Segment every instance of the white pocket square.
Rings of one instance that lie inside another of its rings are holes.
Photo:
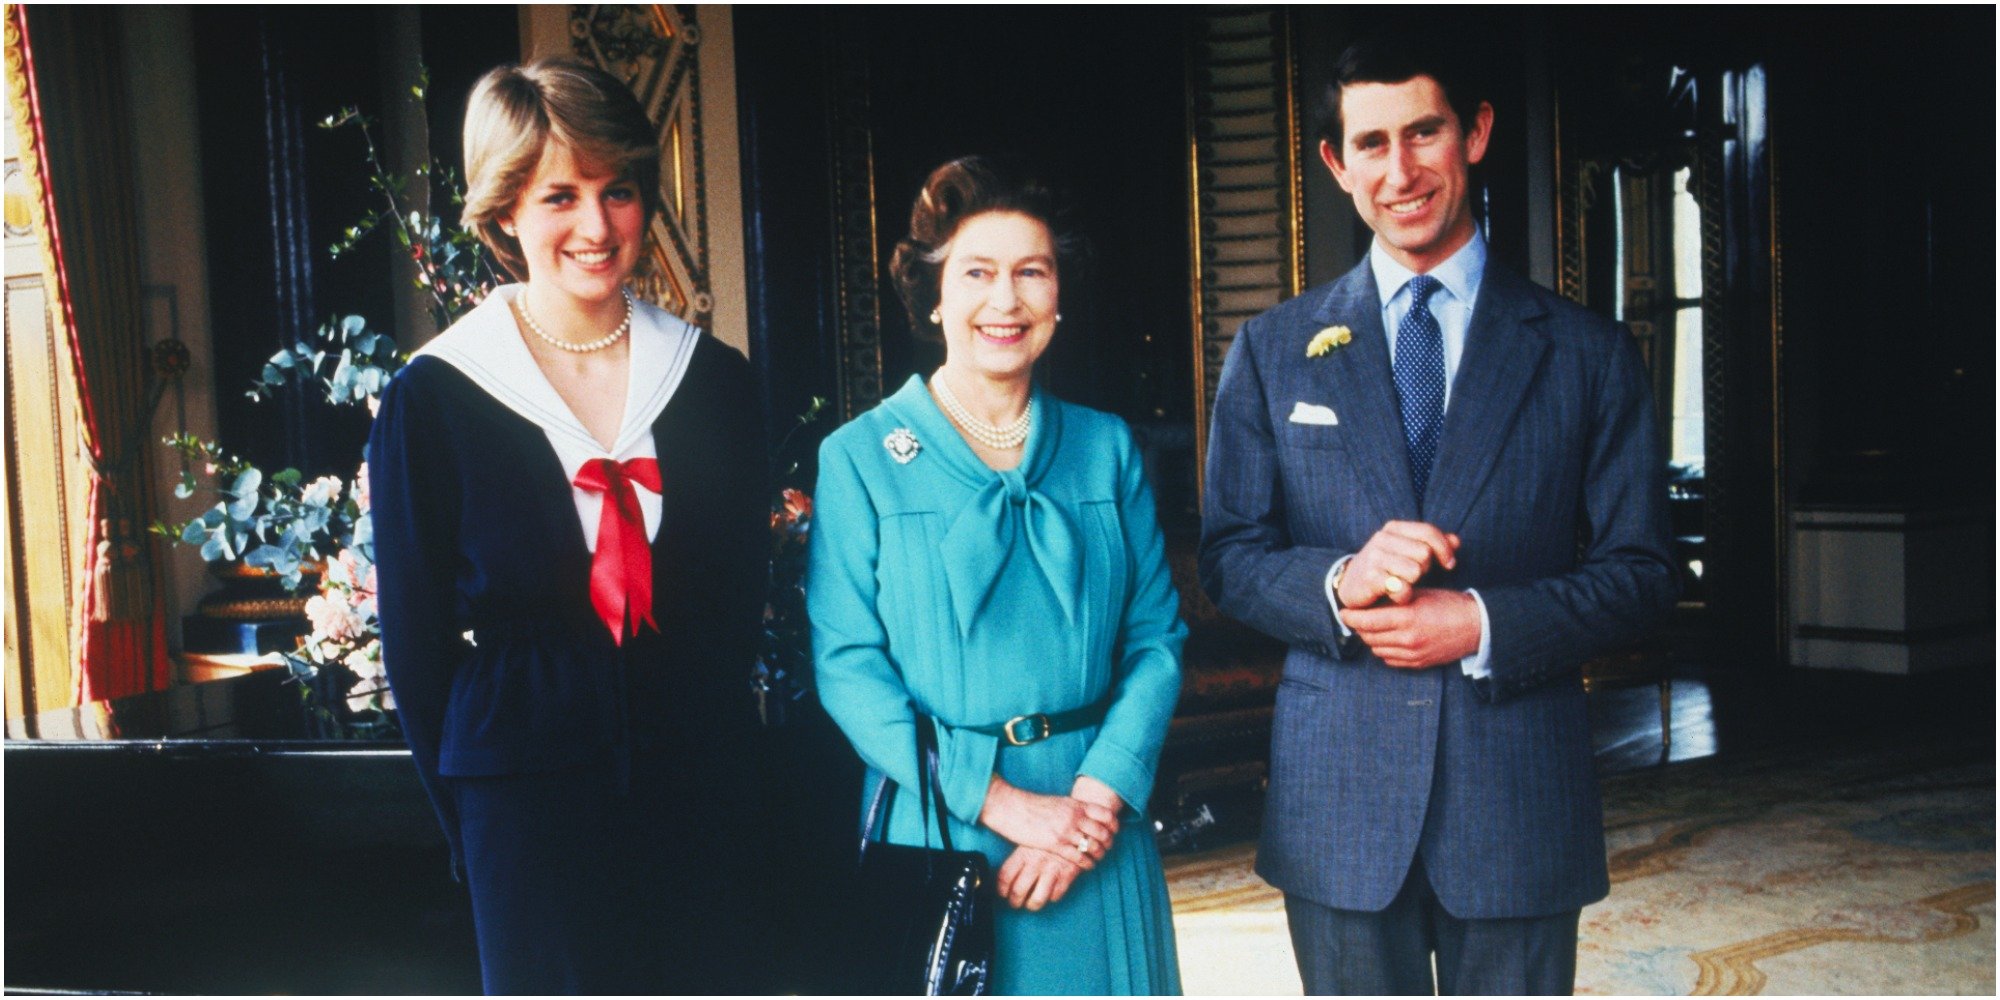
[[[1295,403],[1294,408],[1289,418],[1290,422],[1297,424],[1332,426],[1339,423],[1336,413],[1329,407],[1299,401]]]

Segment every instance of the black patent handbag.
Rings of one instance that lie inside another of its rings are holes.
[[[919,713],[915,729],[925,845],[907,846],[874,839],[886,835],[888,804],[897,786],[885,775],[877,786],[862,823],[857,907],[852,910],[856,994],[974,996],[988,993],[994,951],[993,898],[988,861],[980,852],[954,850],[949,833],[938,772],[938,747],[932,720]],[[929,846],[932,815],[942,848]]]

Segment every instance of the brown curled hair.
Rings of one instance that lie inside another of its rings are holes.
[[[1068,208],[1060,194],[1050,185],[1012,163],[985,156],[966,156],[941,165],[929,174],[912,206],[908,235],[897,244],[889,267],[916,337],[937,342],[942,332],[927,318],[940,300],[942,266],[957,230],[968,218],[988,212],[1016,212],[1038,220],[1049,229],[1054,243],[1058,279],[1069,283],[1081,278],[1090,258],[1089,244],[1070,224]]]
[[[502,231],[499,220],[511,214],[551,140],[567,146],[579,162],[633,181],[639,188],[649,222],[660,207],[658,132],[629,88],[606,71],[566,58],[545,58],[523,66],[505,65],[488,72],[475,86],[468,100],[463,131],[467,191],[461,223],[474,230],[506,271],[525,281],[527,272],[518,240]]]

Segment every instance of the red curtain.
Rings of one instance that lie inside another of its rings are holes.
[[[12,5],[7,6],[8,31],[17,33],[26,56],[24,73],[31,130],[42,156],[44,208],[61,316],[79,384],[84,442],[92,469],[83,593],[78,618],[77,701],[86,702],[160,689],[168,685],[170,673],[164,634],[165,616],[152,537],[144,532],[149,519],[148,445],[153,394],[148,392],[129,113],[120,66],[122,43],[114,9]]]

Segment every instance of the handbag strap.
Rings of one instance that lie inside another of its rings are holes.
[[[926,845],[930,839],[928,829],[932,823],[932,798],[936,799],[935,825],[944,850],[949,852],[955,850],[950,837],[939,771],[939,751],[934,720],[913,708],[917,770],[920,780],[919,796],[922,819],[921,829],[925,829]],[[889,810],[893,804],[891,795],[897,786],[891,777],[884,773],[871,798],[862,824],[859,853],[864,859],[871,840],[879,833],[886,837]]]

